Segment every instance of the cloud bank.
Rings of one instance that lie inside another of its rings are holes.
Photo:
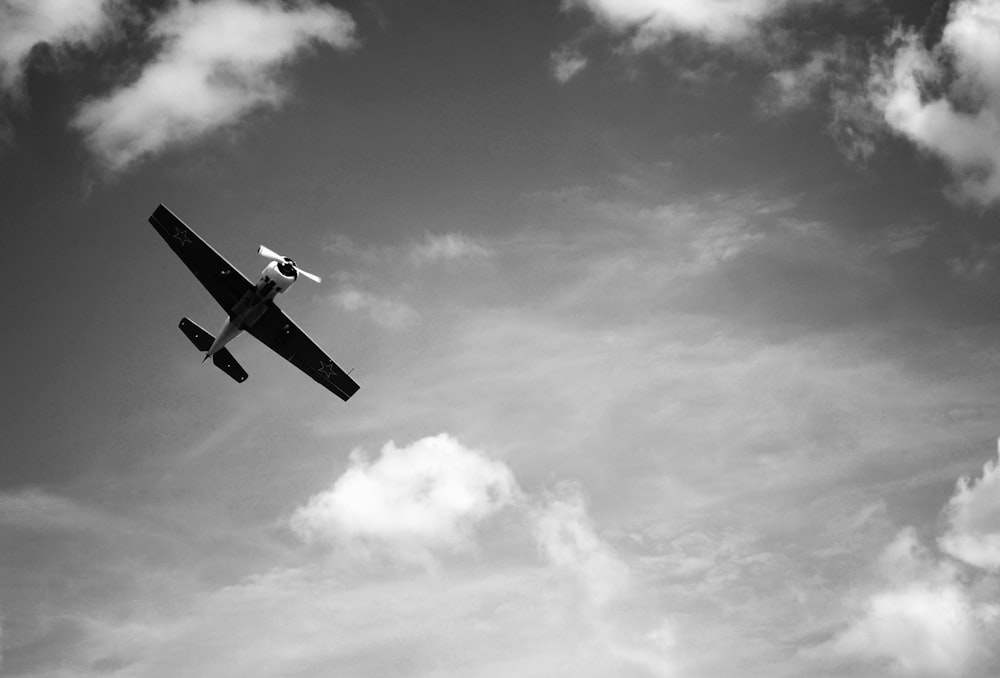
[[[242,119],[254,109],[277,106],[287,94],[279,79],[279,68],[313,45],[324,44],[340,49],[352,47],[354,23],[347,14],[329,6],[307,1],[285,4],[272,1],[252,4],[243,0],[214,0],[198,3],[183,0],[156,20],[149,34],[163,45],[159,53],[143,70],[136,81],[105,96],[85,103],[71,124],[85,135],[86,144],[111,171],[118,171],[173,144],[188,141]]]

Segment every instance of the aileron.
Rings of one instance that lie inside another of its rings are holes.
[[[319,384],[346,401],[359,390],[359,385],[343,370],[279,308],[271,301],[268,309],[256,324],[248,329],[249,333],[308,375]]]

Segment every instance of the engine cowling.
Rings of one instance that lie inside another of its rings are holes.
[[[258,287],[268,296],[284,292],[298,279],[298,273],[293,262],[287,261],[271,261],[262,272]]]

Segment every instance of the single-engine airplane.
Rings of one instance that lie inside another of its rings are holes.
[[[205,353],[203,361],[211,358],[215,366],[241,384],[249,376],[225,346],[245,330],[305,373],[322,386],[346,401],[359,389],[359,385],[327,356],[274,302],[276,295],[287,290],[300,275],[318,283],[320,278],[298,267],[294,261],[263,246],[259,246],[258,253],[271,261],[264,269],[256,286],[210,246],[161,203],[149,218],[151,224],[228,314],[228,318],[217,336],[213,336],[188,318],[182,318],[179,327],[198,350]]]

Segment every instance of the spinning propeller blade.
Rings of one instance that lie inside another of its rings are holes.
[[[276,261],[284,261],[285,257],[262,245],[258,248],[258,253],[266,258]]]
[[[321,278],[300,268],[296,266],[297,271],[303,276],[311,280],[316,283],[321,283]]]

